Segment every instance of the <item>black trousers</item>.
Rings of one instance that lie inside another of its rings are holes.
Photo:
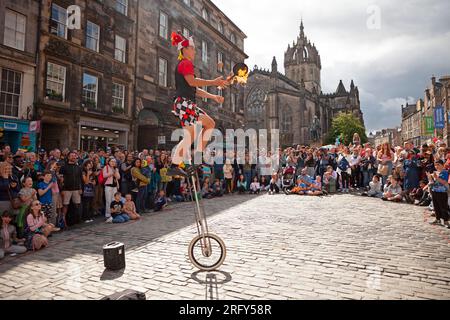
[[[273,192],[274,191],[277,193],[281,192],[280,191],[280,190],[277,184],[272,183],[270,184],[270,188],[269,190]]]
[[[449,215],[448,210],[449,212],[448,201],[448,193],[446,192],[432,192],[432,197],[433,205],[435,212],[437,221],[438,220],[443,219],[444,221],[448,221],[449,219]]]
[[[92,197],[82,197],[82,218],[85,222],[87,220],[91,220],[93,217],[93,206],[92,208],[94,198]]]

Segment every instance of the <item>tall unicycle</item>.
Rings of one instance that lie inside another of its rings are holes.
[[[216,235],[209,232],[206,216],[202,201],[199,196],[199,192],[200,188],[198,174],[196,166],[192,166],[186,171],[188,175],[188,185],[194,205],[195,217],[198,235],[190,242],[188,250],[189,259],[195,267],[203,271],[213,271],[218,269],[223,264],[226,257],[226,249],[225,244],[221,238]]]

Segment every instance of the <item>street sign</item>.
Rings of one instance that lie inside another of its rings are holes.
[[[436,106],[434,112],[434,116],[435,124],[434,124],[436,129],[444,129],[445,127],[445,119],[444,110],[443,106]]]
[[[165,145],[166,143],[166,137],[164,136],[158,136],[158,144],[161,145]]]
[[[424,119],[424,133],[427,134],[433,134],[434,132],[434,121],[432,116],[425,116]]]
[[[40,121],[31,121],[29,126],[29,130],[30,132],[34,132],[39,133],[40,131]]]

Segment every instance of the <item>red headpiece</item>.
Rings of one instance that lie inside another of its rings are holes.
[[[178,50],[180,50],[182,49],[190,46],[195,47],[195,45],[192,37],[189,37],[189,39],[187,39],[179,32],[172,32],[171,38],[173,47],[174,46],[177,46]]]

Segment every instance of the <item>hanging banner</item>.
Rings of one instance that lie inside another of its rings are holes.
[[[428,135],[428,134],[431,135],[434,133],[434,121],[432,116],[425,116],[424,119],[424,133]]]
[[[443,106],[436,106],[434,112],[434,123],[435,129],[444,129],[445,127],[445,119],[444,110]]]

